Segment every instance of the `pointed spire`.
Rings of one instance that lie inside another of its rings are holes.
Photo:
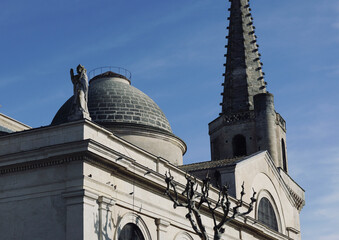
[[[266,92],[266,83],[264,80],[264,74],[262,71],[262,64],[260,60],[260,55],[258,51],[258,46],[256,42],[256,37],[254,33],[253,19],[251,14],[248,0],[230,0],[231,6],[229,9],[230,13],[229,22],[229,35],[225,37],[228,39],[228,43],[225,47],[227,48],[226,60],[226,64],[224,64],[226,68],[224,76],[225,76],[223,97],[222,108],[222,113],[232,113],[253,110],[253,96],[257,94]]]

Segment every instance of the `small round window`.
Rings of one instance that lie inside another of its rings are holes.
[[[267,198],[263,197],[260,201],[258,211],[258,220],[262,223],[274,230],[277,231],[278,231],[278,225],[276,215],[274,211],[273,207],[269,200]]]
[[[136,224],[131,223],[127,223],[122,229],[119,235],[118,240],[144,240],[144,238],[141,231]]]

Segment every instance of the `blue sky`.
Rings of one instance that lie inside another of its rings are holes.
[[[132,72],[132,84],[150,96],[163,110],[170,122],[174,133],[185,141],[188,146],[185,163],[210,160],[208,123],[217,117],[220,110],[224,56],[224,49],[229,2],[225,0],[183,0],[159,1],[151,0],[45,1],[1,0],[0,5],[0,51],[1,55],[0,72],[0,112],[34,127],[48,125],[59,108],[73,92],[68,70],[82,63],[88,70],[107,65],[124,67]],[[308,240],[339,240],[339,151],[338,124],[339,109],[338,98],[339,80],[339,0],[252,0],[251,5],[258,42],[269,91],[275,95],[276,110],[287,120],[287,144],[290,175],[306,190],[307,203],[301,213],[302,237]]]

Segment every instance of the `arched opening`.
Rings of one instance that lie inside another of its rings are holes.
[[[239,135],[234,136],[232,141],[233,151],[233,156],[236,157],[243,156],[247,154],[246,145],[246,139],[243,135],[237,134]]]
[[[152,240],[151,235],[147,227],[147,226],[141,217],[135,213],[131,212],[127,212],[121,219],[118,224],[116,229],[116,233],[114,237],[114,240],[130,240],[134,239],[139,240]]]
[[[145,240],[143,236],[141,231],[136,224],[132,223],[127,223],[122,229],[119,235],[118,240]]]
[[[286,173],[287,171],[287,164],[286,153],[286,149],[284,139],[281,139],[282,156],[283,164],[283,169]]]
[[[275,212],[273,207],[269,200],[267,198],[263,197],[260,201],[259,203],[258,212],[258,220],[262,223],[274,230],[277,231],[278,231],[278,224]]]

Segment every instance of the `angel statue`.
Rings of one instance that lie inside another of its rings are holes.
[[[76,72],[77,70],[77,75],[74,75],[74,71],[71,67],[70,73],[71,77],[71,80],[73,84],[73,89],[74,93],[72,105],[70,114],[69,119],[74,120],[85,118],[90,119],[87,105],[88,99],[88,78],[85,67],[80,64],[77,67]]]

